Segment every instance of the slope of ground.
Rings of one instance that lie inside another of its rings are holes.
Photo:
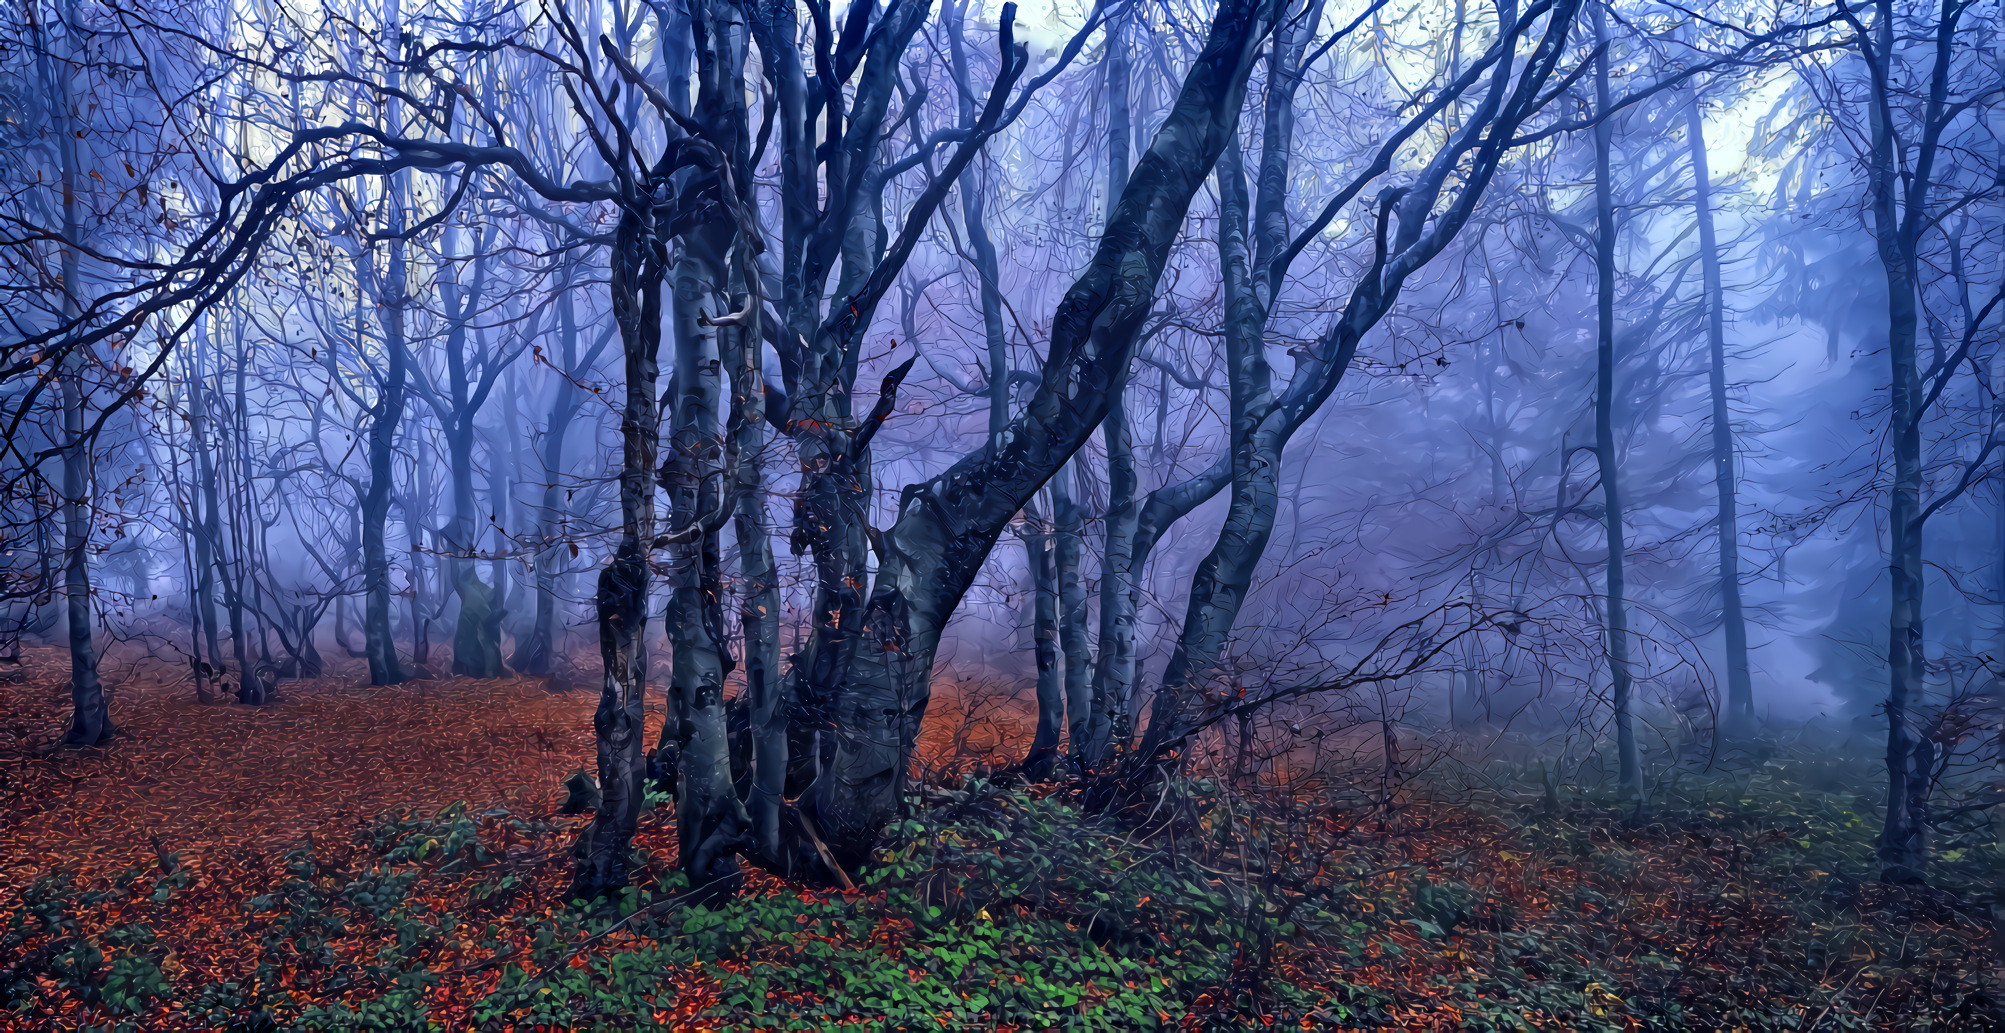
[[[536,813],[548,810],[564,774],[592,758],[591,718],[596,692],[551,692],[542,678],[419,681],[373,688],[353,662],[324,678],[283,682],[274,703],[261,707],[197,703],[189,686],[145,681],[116,685],[112,712],[121,735],[106,749],[66,750],[57,746],[67,719],[67,655],[59,650],[27,650],[25,680],[0,690],[0,880],[15,881],[58,863],[94,876],[154,859],[154,845],[184,853],[198,865],[207,855],[284,848],[312,834],[346,836],[357,822],[394,808],[429,808],[456,801]]]
[[[1996,844],[1962,847],[1939,863],[1943,890],[1905,890],[1873,884],[1869,801],[1771,765],[1665,790],[1647,814],[1530,788],[1473,795],[1420,788],[1393,814],[1224,792],[1201,779],[1126,820],[1088,817],[1068,790],[940,780],[917,815],[895,827],[877,866],[857,891],[812,890],[751,872],[743,894],[723,907],[695,907],[679,896],[668,807],[644,818],[635,892],[587,912],[562,901],[578,818],[557,815],[563,775],[589,760],[591,692],[549,693],[540,680],[443,680],[372,690],[343,675],[293,684],[268,708],[194,704],[185,687],[122,688],[115,708],[126,735],[106,750],[55,750],[63,715],[60,655],[38,653],[26,682],[0,687],[0,852],[0,1028],[223,1029],[885,1028],[889,1029],[1204,1028],[1983,1030],[1997,1024],[1997,959],[1982,893],[1998,870]],[[933,745],[991,752],[1013,732],[963,699]]]

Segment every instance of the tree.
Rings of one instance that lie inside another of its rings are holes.
[[[1386,315],[1407,279],[1442,251],[1466,223],[1525,121],[1545,104],[1547,85],[1563,61],[1576,5],[1562,2],[1497,8],[1501,31],[1491,49],[1454,79],[1380,148],[1373,162],[1347,184],[1303,231],[1287,238],[1282,217],[1288,155],[1286,133],[1267,132],[1260,177],[1263,189],[1255,232],[1259,240],[1244,273],[1232,269],[1247,260],[1233,241],[1226,242],[1229,342],[1239,337],[1234,381],[1233,502],[1216,544],[1198,568],[1177,645],[1156,694],[1150,726],[1137,755],[1146,763],[1163,756],[1243,702],[1213,694],[1210,680],[1220,669],[1224,646],[1274,524],[1281,453],[1292,436],[1335,390],[1365,334]],[[1304,351],[1287,385],[1277,393],[1270,384],[1260,333],[1289,265],[1341,209],[1389,167],[1405,142],[1486,77],[1478,101],[1409,184],[1382,191],[1376,204],[1372,258],[1350,291],[1341,315]],[[1227,233],[1235,232],[1245,217],[1244,187],[1235,163],[1222,168]],[[1544,26],[1521,70],[1516,63],[1516,49],[1543,19]],[[1437,211],[1453,176],[1459,190]],[[1270,105],[1288,102],[1287,92],[1270,93]],[[1286,113],[1270,117],[1269,126],[1286,125]]]
[[[1923,281],[1923,256],[1942,232],[1941,212],[1966,204],[1985,189],[1967,178],[1984,172],[1960,166],[1953,144],[1953,127],[1999,96],[1999,83],[1973,78],[1972,51],[1960,26],[1976,5],[1945,0],[1934,9],[1879,0],[1866,12],[1843,11],[1865,73],[1857,102],[1865,114],[1866,208],[1887,290],[1887,354],[1890,365],[1888,442],[1893,471],[1888,487],[1888,569],[1891,582],[1888,644],[1889,686],[1886,700],[1888,791],[1880,852],[1883,878],[1893,882],[1920,881],[1926,868],[1928,804],[1934,767],[1933,743],[1910,728],[1910,710],[1921,691],[1927,662],[1923,647],[1924,531],[1927,520],[1966,492],[2001,442],[1994,428],[1954,481],[1928,496],[1922,442],[1931,409],[1966,362],[1979,329],[2005,299],[2004,289],[1980,310],[1962,309],[1962,332],[1953,352],[1924,367],[1918,353],[1920,307],[1929,285]],[[1922,41],[1923,60],[1912,60],[1903,40],[1909,32]]]
[[[903,490],[897,521],[883,533],[884,552],[862,624],[872,641],[851,659],[837,714],[835,755],[829,771],[817,782],[808,811],[842,864],[865,858],[885,820],[895,813],[930,690],[927,680],[944,622],[969,586],[999,533],[1039,486],[1054,474],[1104,418],[1111,399],[1106,389],[1130,361],[1172,238],[1202,180],[1233,132],[1250,68],[1278,12],[1262,0],[1225,0],[1216,10],[1203,49],[1187,73],[1177,100],[1129,179],[1092,261],[1058,307],[1041,382],[1021,413],[999,434],[934,478]]]
[[[1641,790],[1640,764],[1633,723],[1633,693],[1625,576],[1626,533],[1615,432],[1615,369],[1617,363],[1615,313],[1615,255],[1617,228],[1610,157],[1613,133],[1606,4],[1597,4],[1593,10],[1598,57],[1595,72],[1595,233],[1597,320],[1597,350],[1594,451],[1602,490],[1608,553],[1605,571],[1605,617],[1618,755],[1618,782],[1632,796]]]
[[[1730,732],[1743,735],[1754,723],[1753,691],[1748,658],[1746,618],[1742,601],[1735,438],[1727,392],[1725,325],[1726,298],[1722,280],[1720,247],[1714,222],[1712,182],[1706,154],[1703,115],[1696,90],[1687,108],[1686,125],[1693,181],[1693,198],[1703,283],[1708,357],[1712,464],[1714,468],[1719,585],[1727,678],[1725,725]]]

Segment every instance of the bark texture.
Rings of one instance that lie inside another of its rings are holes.
[[[1248,74],[1277,11],[1265,0],[1224,0],[1171,110],[1133,174],[1088,268],[1059,305],[1038,390],[1004,431],[933,479],[905,488],[896,524],[884,532],[884,555],[861,629],[869,644],[854,653],[836,714],[834,763],[816,784],[808,809],[841,862],[861,860],[874,845],[878,830],[898,809],[910,754],[930,696],[928,677],[942,628],[1002,530],[1041,485],[1057,472],[1105,417],[1114,385],[1128,367],[1168,252],[1192,198],[1235,128]]]
[[[1712,207],[1712,186],[1705,146],[1703,112],[1694,93],[1686,117],[1694,184],[1694,198],[1705,299],[1711,420],[1711,441],[1716,495],[1719,583],[1727,681],[1725,729],[1733,734],[1744,734],[1754,727],[1754,709],[1740,573],[1735,442],[1727,387],[1725,337],[1725,303],[1720,256]]]
[[[1617,219],[1613,194],[1611,151],[1613,129],[1605,4],[1597,3],[1592,12],[1597,45],[1605,49],[1595,63],[1596,110],[1603,116],[1594,128],[1596,232],[1597,366],[1594,411],[1596,433],[1594,450],[1602,489],[1607,547],[1604,614],[1618,759],[1617,780],[1626,792],[1640,789],[1640,767],[1632,713],[1632,683],[1625,575],[1626,534],[1620,483],[1619,450],[1614,438],[1615,413],[1615,375],[1618,362],[1614,308]]]

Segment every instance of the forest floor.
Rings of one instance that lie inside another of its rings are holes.
[[[734,901],[698,908],[679,899],[669,807],[644,817],[635,891],[592,911],[563,901],[579,817],[560,816],[564,776],[591,760],[591,690],[549,691],[543,679],[445,679],[370,689],[353,672],[286,684],[265,708],[196,703],[187,685],[118,684],[119,739],[101,750],[57,748],[67,705],[63,654],[32,650],[22,681],[0,686],[0,1029],[199,1029],[860,1028],[910,1029],[1203,1028],[1980,1030],[1998,1028],[2000,959],[1989,910],[2005,872],[1994,840],[1944,851],[1932,890],[1873,883],[1869,791],[1834,758],[1804,758],[1671,785],[1643,814],[1587,796],[1546,794],[1527,779],[1486,793],[1416,786],[1394,816],[1226,792],[1200,778],[1143,821],[1087,817],[1067,791],[941,779],[856,890],[819,890],[752,872]],[[1013,724],[963,703],[931,738],[933,749],[977,753]]]

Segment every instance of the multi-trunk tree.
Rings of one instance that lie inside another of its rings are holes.
[[[381,684],[429,674],[430,627],[450,619],[457,674],[567,673],[565,625],[594,620],[604,669],[594,722],[602,803],[583,837],[574,890],[596,896],[622,885],[648,783],[674,792],[683,868],[693,889],[727,892],[742,857],[796,875],[846,879],[902,804],[950,623],[985,574],[1033,585],[1038,712],[1019,771],[1093,773],[1131,789],[1191,755],[1193,741],[1272,704],[1427,677],[1451,661],[1483,702],[1536,655],[1543,686],[1614,670],[1621,781],[1641,782],[1629,677],[1657,647],[1626,648],[1668,623],[1654,575],[1700,578],[1640,539],[1681,501],[1632,488],[1617,445],[1628,421],[1709,424],[1718,584],[1726,595],[1729,713],[1752,711],[1742,618],[1724,319],[1729,288],[1702,128],[1678,89],[1766,61],[1782,30],[1749,34],[1718,55],[1643,63],[1627,17],[1567,0],[1456,6],[1450,31],[1384,51],[1385,9],[1303,0],[1227,0],[1197,7],[1105,3],[1068,15],[1048,52],[1022,44],[1012,7],[988,16],[968,3],[569,5],[492,12],[389,0],[316,35],[283,10],[224,28],[221,7],[186,21],[210,37],[162,71],[206,84],[176,160],[209,173],[129,204],[162,216],[146,243],[49,208],[38,217],[49,282],[94,284],[9,336],[5,370],[47,382],[7,395],[9,419],[63,415],[52,434],[7,439],[46,473],[8,481],[9,537],[38,542],[39,585],[78,585],[86,649],[93,587],[87,511],[104,492],[73,485],[121,410],[146,402],[172,494],[195,671],[250,692],[265,665],[305,671],[322,612]],[[1368,431],[1326,459],[1359,400],[1424,408],[1437,385],[1483,401],[1482,454],[1452,473],[1488,484],[1487,524],[1422,561],[1410,541],[1331,581],[1427,581],[1396,606],[1385,589],[1364,647],[1304,630],[1323,671],[1295,681],[1235,676],[1267,661],[1261,581],[1342,535],[1313,529],[1344,491],[1382,495],[1399,465],[1435,472],[1451,449]],[[1512,235],[1593,196],[1593,226],[1560,230],[1596,253],[1595,470],[1588,488],[1569,480],[1578,359],[1563,343],[1534,370],[1508,366],[1559,249]],[[1642,347],[1689,323],[1705,343],[1703,417],[1636,401],[1674,395],[1671,353]],[[1633,249],[1675,258],[1618,265],[1617,220],[1642,242],[1676,209],[1698,243]],[[1612,546],[1602,589],[1569,553],[1567,519],[1595,520]],[[1680,148],[1626,148],[1622,111],[1682,118]],[[1965,318],[1929,382],[1983,354],[1982,319]],[[1580,143],[1596,152],[1589,190],[1541,177]],[[665,646],[669,719],[646,728],[644,707]],[[568,573],[596,564],[590,614],[569,611]],[[77,677],[79,737],[107,713]],[[139,358],[129,376],[85,375],[121,347]],[[1487,294],[1463,299],[1455,271],[1481,268]],[[1625,630],[1622,605],[1634,594],[1644,628]],[[992,549],[1015,526],[1027,549]],[[1692,197],[1665,186],[1689,167]],[[782,524],[797,561],[774,555]],[[1372,711],[1388,744],[1397,716]]]

